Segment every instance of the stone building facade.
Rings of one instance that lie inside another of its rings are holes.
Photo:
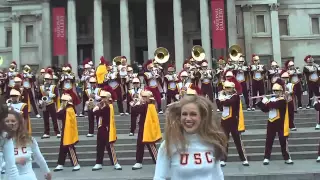
[[[126,55],[131,62],[135,61],[142,63],[147,59],[153,57],[154,50],[158,47],[166,47],[170,53],[170,63],[175,62],[177,69],[181,69],[183,60],[189,56],[192,47],[199,44],[204,47],[207,57],[216,58],[227,51],[227,47],[223,51],[212,49],[211,42],[211,30],[212,24],[210,0],[66,0],[0,0],[0,34],[2,41],[0,41],[0,54],[5,60],[1,66],[6,67],[13,59],[21,65],[28,64],[36,69],[54,64],[70,63],[75,70],[85,58],[89,57],[97,64],[101,55],[110,60],[117,55]],[[280,63],[289,59],[294,60],[297,65],[302,66],[304,57],[309,54],[314,56],[315,60],[320,63],[320,0],[228,0],[225,7],[227,14],[228,45],[240,44],[249,62],[253,53],[259,55],[263,64],[267,64],[273,59]],[[65,56],[53,56],[52,33],[52,11],[53,7],[64,7],[66,11],[66,28],[67,52]]]

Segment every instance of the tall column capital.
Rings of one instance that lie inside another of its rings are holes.
[[[278,11],[279,7],[279,3],[271,3],[273,4],[269,4],[270,10],[271,11]]]
[[[13,22],[19,22],[20,20],[20,15],[14,14],[10,16],[10,20]]]
[[[244,13],[245,12],[250,12],[252,8],[252,4],[243,4],[245,5],[241,5],[241,7]]]

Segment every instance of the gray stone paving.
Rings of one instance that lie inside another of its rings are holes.
[[[314,160],[296,160],[294,165],[285,165],[283,161],[271,161],[269,166],[262,165],[262,161],[260,162],[250,162],[250,167],[245,167],[241,165],[241,162],[235,162],[229,163],[223,169],[225,176],[225,180],[320,180],[320,163],[318,163]],[[113,166],[106,166],[100,171],[91,172],[91,167],[82,167],[80,171],[76,172],[71,172],[72,168],[65,168],[65,170],[61,172],[52,172],[54,180],[117,180],[152,180],[153,175],[154,171],[154,165],[144,165],[142,170],[131,171],[131,166],[123,166],[123,170],[119,171],[113,170]],[[43,179],[43,173],[40,172],[40,169],[35,169],[35,171],[39,180]],[[316,153],[315,156],[316,159]]]

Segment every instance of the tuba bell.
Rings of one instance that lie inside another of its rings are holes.
[[[121,56],[117,56],[113,58],[113,63],[116,65],[120,65],[121,63]]]
[[[199,62],[204,60],[205,58],[205,52],[202,46],[198,45],[194,45],[196,46],[193,46],[191,51],[192,57],[194,60],[199,61]]]
[[[242,54],[242,50],[240,46],[238,45],[233,45],[229,48],[228,52],[229,52],[230,59],[234,61],[238,61]]]
[[[162,64],[166,63],[169,59],[170,55],[168,50],[167,49],[163,47],[160,47],[156,49],[154,53],[154,61],[160,64]]]

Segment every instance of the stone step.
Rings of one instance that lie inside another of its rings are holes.
[[[133,157],[135,156],[136,148],[136,144],[115,144],[115,147],[117,154],[118,157]],[[289,144],[289,151],[291,152],[310,151],[314,151],[318,149],[319,144],[315,143],[317,144]],[[41,151],[46,158],[50,159],[53,155],[55,159],[58,151],[59,147],[60,146],[50,146],[46,147],[41,147]],[[88,153],[95,154],[96,152],[96,145],[80,145],[75,147],[78,153]],[[264,152],[265,146],[263,145],[261,146],[245,146],[245,150],[247,154],[256,153],[260,153]],[[229,149],[228,153],[231,154],[237,154],[237,152],[236,148],[233,144]],[[273,147],[273,151],[276,152],[280,152],[281,150],[279,143],[275,143]],[[149,153],[146,147],[145,151],[147,156],[149,156]],[[158,148],[160,144],[157,144]]]
[[[96,156],[95,152],[84,153],[78,152],[77,152],[79,160],[80,165],[83,166],[94,166],[95,164]],[[317,158],[317,151],[303,151],[299,152],[291,152],[290,154],[292,159],[294,160],[315,159]],[[132,165],[136,163],[136,159],[135,156],[129,157],[121,157],[121,155],[120,151],[115,152],[117,153],[118,160],[121,165]],[[260,161],[262,162],[264,157],[264,153],[262,152],[260,153],[255,153],[247,154],[247,158],[249,162],[252,161]],[[57,163],[58,154],[53,154],[51,159],[48,159],[48,157],[45,153],[44,156],[49,167],[54,167],[58,164]],[[273,151],[271,158],[273,160],[283,160],[283,158],[281,152],[277,151]],[[228,162],[240,162],[238,154],[229,154],[228,157]],[[148,153],[145,153],[143,164],[153,164],[153,163],[152,159]],[[107,165],[111,165],[110,160],[107,153],[105,153],[104,160],[104,164]],[[67,160],[65,166],[71,166],[71,164],[69,160]],[[39,167],[35,164],[34,162],[34,167]]]

